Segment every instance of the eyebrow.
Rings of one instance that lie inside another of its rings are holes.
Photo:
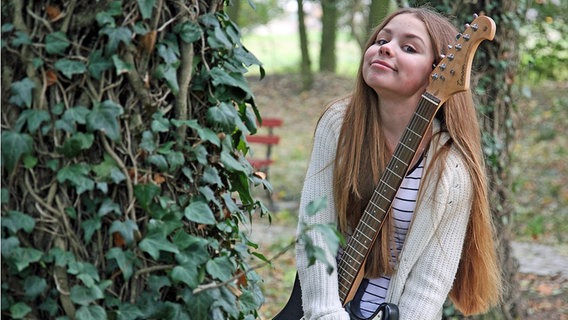
[[[415,34],[411,33],[403,33],[402,37],[406,39],[416,39],[420,41],[424,45],[426,44],[424,40],[419,36]],[[392,30],[388,28],[384,28],[377,33],[377,38],[383,31],[391,35],[392,35]]]

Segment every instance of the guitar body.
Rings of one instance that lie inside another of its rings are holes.
[[[370,249],[374,244],[390,209],[394,197],[409,169],[409,165],[414,157],[419,146],[439,109],[452,95],[469,89],[470,73],[474,54],[481,41],[493,39],[496,29],[495,22],[489,17],[475,15],[474,21],[467,25],[465,32],[456,36],[457,42],[448,48],[447,55],[442,58],[431,74],[430,82],[395,150],[392,157],[383,173],[359,222],[343,250],[343,254],[337,266],[339,293],[340,300],[353,319],[362,320],[350,311],[349,304],[355,295],[363,277],[364,264],[368,256]],[[291,297],[285,307],[274,319],[278,320],[287,319],[301,319],[303,314],[300,283],[297,275]],[[386,303],[381,305],[377,313],[382,313],[382,319],[396,320],[398,316],[398,308],[394,305]]]
[[[284,307],[272,320],[299,320],[303,318],[302,298],[301,287],[298,275],[296,275],[291,295],[288,301]],[[374,319],[380,315],[382,316],[377,319],[386,320],[398,320],[398,308],[396,305],[389,303],[383,303],[370,318],[363,318],[353,313],[347,303],[346,309],[352,320],[369,320]]]

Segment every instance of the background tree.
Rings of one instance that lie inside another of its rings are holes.
[[[463,24],[472,20],[472,14],[476,13],[488,15],[495,20],[497,28],[494,40],[482,42],[475,56],[477,69],[473,72],[471,89],[475,91],[480,115],[485,153],[487,161],[490,185],[490,198],[498,238],[500,259],[503,270],[505,290],[502,308],[482,317],[489,319],[516,319],[519,313],[517,309],[518,293],[518,285],[515,276],[518,268],[511,249],[510,243],[512,239],[511,223],[514,213],[512,205],[512,178],[510,170],[515,127],[513,118],[515,107],[514,102],[517,68],[519,60],[518,44],[520,27],[522,23],[522,2],[510,0],[492,1],[444,1],[428,1],[439,10],[455,16],[458,29],[463,31]]]
[[[311,63],[309,51],[309,47],[306,24],[305,23],[305,16],[303,0],[297,0],[298,26],[300,45],[301,58],[301,62],[300,71],[302,79],[302,86],[303,90],[308,90],[312,87],[313,83],[313,73],[311,69]]]
[[[255,132],[259,114],[252,94],[243,75],[248,66],[261,63],[241,44],[239,28],[224,12],[224,1],[103,0],[99,1],[13,1],[2,1],[2,204],[2,314],[13,319],[51,319],[62,317],[77,319],[253,319],[263,301],[256,274],[249,265],[254,257],[266,260],[242,230],[253,214],[266,212],[264,206],[250,194],[254,185],[270,186],[256,174],[245,158],[248,148],[244,135]]]
[[[325,72],[335,72],[336,66],[336,54],[335,47],[337,35],[338,17],[338,10],[339,0],[321,0],[322,14],[322,25],[321,38],[320,51],[319,70]]]

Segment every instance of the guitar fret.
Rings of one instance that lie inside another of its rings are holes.
[[[414,153],[414,150],[402,142],[400,142],[399,145],[401,145],[408,149],[409,150],[413,153]]]
[[[397,178],[402,179],[403,177],[398,174],[391,169],[387,167],[387,168],[386,170],[394,174]]]
[[[424,121],[429,123],[429,119],[426,118],[421,115],[420,113],[416,112],[415,115],[416,115],[423,120],[424,120]]]
[[[407,128],[407,131],[410,132],[418,137],[419,139],[422,138],[422,134],[421,136],[419,133],[417,133],[411,129],[409,128]]]

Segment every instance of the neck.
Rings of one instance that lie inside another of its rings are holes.
[[[394,150],[414,113],[421,98],[421,96],[415,97],[414,96],[408,99],[385,99],[381,98],[379,107],[383,131],[387,140],[388,147],[392,150]]]

